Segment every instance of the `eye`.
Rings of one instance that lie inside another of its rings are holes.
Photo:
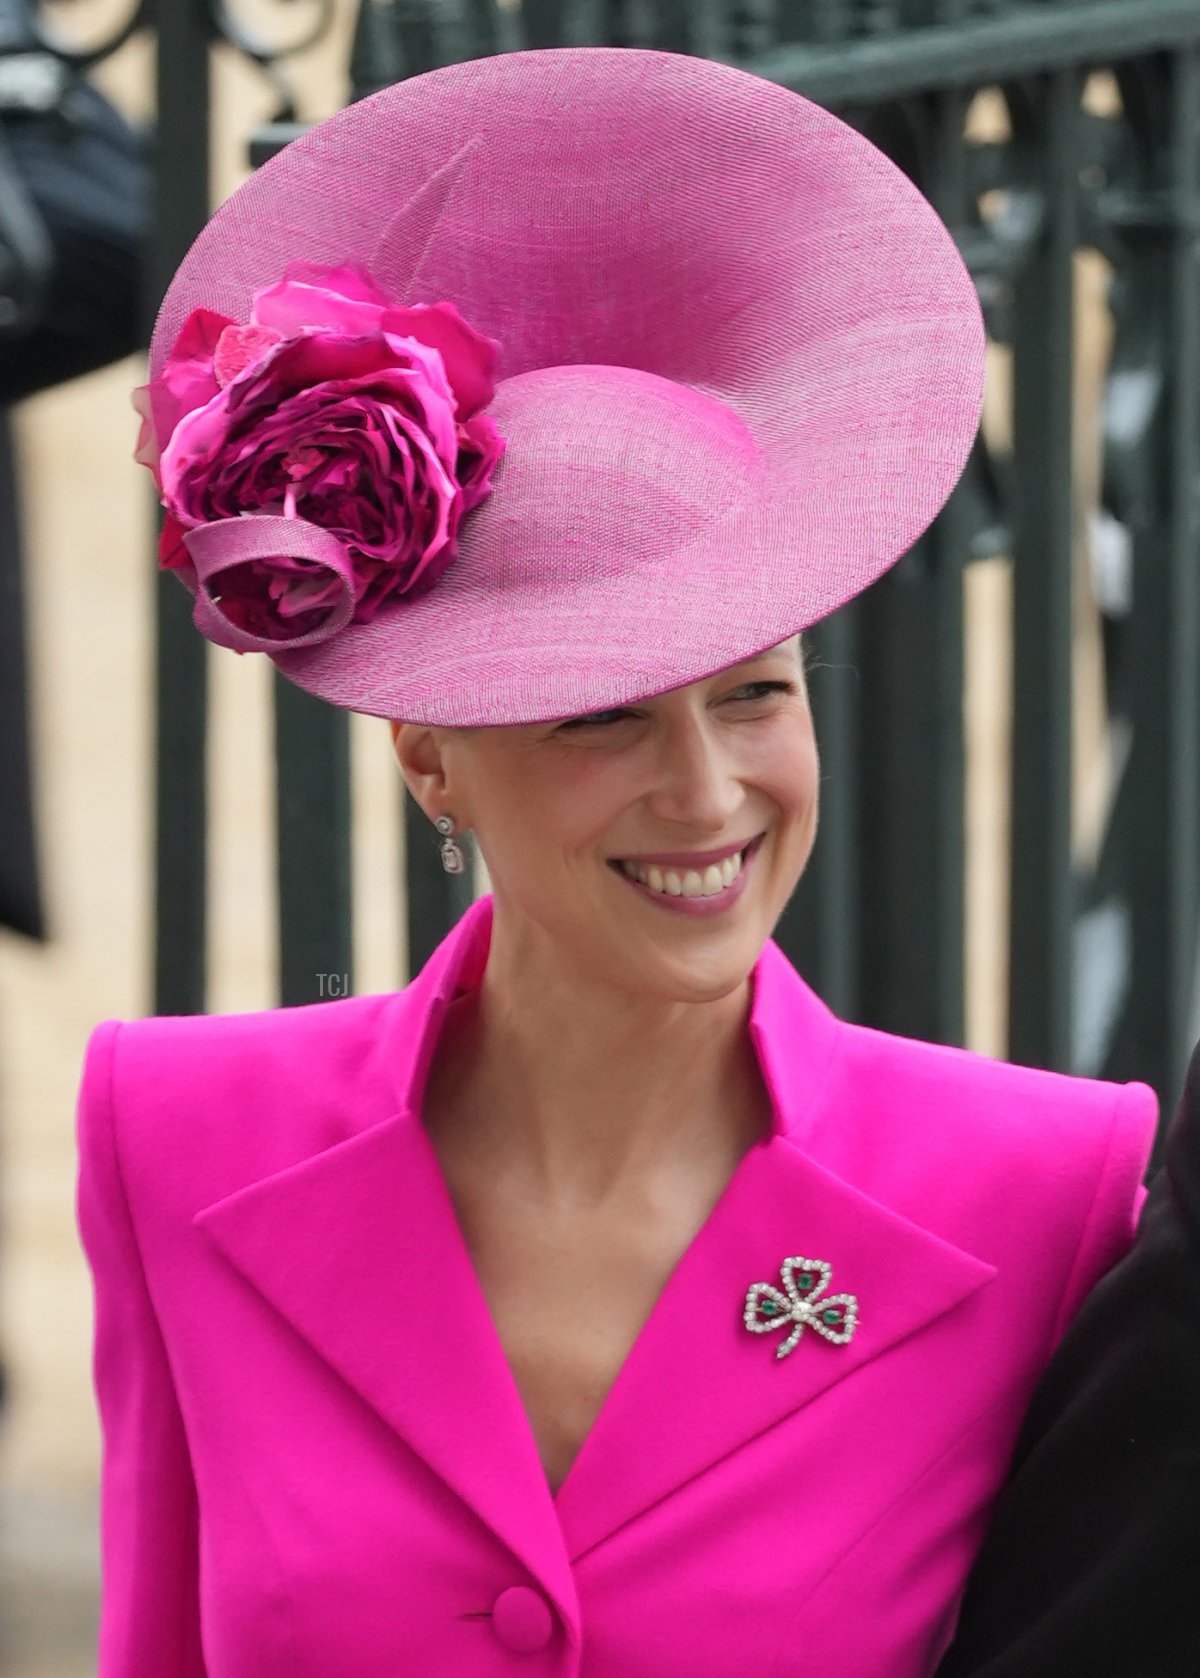
[[[619,720],[631,714],[622,708],[588,714],[578,718],[569,719],[559,725],[558,731],[576,730],[593,727],[603,727],[615,720]]]
[[[781,680],[769,680],[745,684],[727,697],[734,702],[759,702],[774,692],[791,694],[797,691],[793,682]],[[567,720],[558,725],[558,732],[594,728],[603,728],[634,715],[632,711],[625,708],[606,710]]]
[[[794,683],[784,680],[775,680],[771,681],[762,681],[746,684],[730,697],[736,700],[744,697],[759,699],[776,692],[790,694],[796,692]]]

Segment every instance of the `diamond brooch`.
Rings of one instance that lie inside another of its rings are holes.
[[[790,1256],[781,1265],[782,1291],[770,1283],[759,1282],[752,1285],[746,1295],[743,1320],[747,1330],[757,1333],[771,1332],[791,1324],[790,1334],[776,1349],[776,1359],[781,1358],[793,1351],[807,1326],[832,1344],[843,1345],[850,1341],[858,1323],[858,1303],[855,1296],[847,1293],[831,1294],[826,1292],[832,1277],[832,1267],[824,1261]]]

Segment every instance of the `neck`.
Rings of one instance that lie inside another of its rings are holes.
[[[746,1027],[752,998],[749,978],[717,1001],[689,1002],[622,992],[556,957],[552,948],[509,950],[495,931],[480,987],[452,1003],[427,1093],[426,1110],[444,1148],[461,1160],[520,1181],[539,1198],[594,1206],[667,1170],[732,1168],[749,1146],[770,1131],[772,1109]]]

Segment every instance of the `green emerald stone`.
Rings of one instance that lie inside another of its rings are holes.
[[[802,1291],[810,1291],[815,1284],[816,1278],[810,1273],[803,1273],[797,1280],[798,1288]]]
[[[759,1308],[763,1315],[769,1317],[774,1317],[780,1314],[780,1308],[775,1302],[767,1300],[761,1303]]]
[[[842,1320],[840,1310],[836,1309],[827,1309],[822,1314],[822,1319],[825,1324],[832,1326],[840,1324]]]

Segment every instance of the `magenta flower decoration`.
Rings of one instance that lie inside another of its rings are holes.
[[[453,560],[462,519],[488,494],[504,443],[484,408],[492,400],[499,343],[472,328],[449,301],[403,307],[390,303],[364,271],[350,264],[328,269],[296,262],[280,281],[255,293],[249,322],[240,323],[201,308],[189,315],[158,379],[133,394],[143,422],[135,457],[153,471],[166,510],[159,564],[183,573],[200,594],[210,578],[219,591],[220,618],[205,600],[204,631],[240,650],[308,644],[351,622],[369,622],[383,602],[428,590]]]

